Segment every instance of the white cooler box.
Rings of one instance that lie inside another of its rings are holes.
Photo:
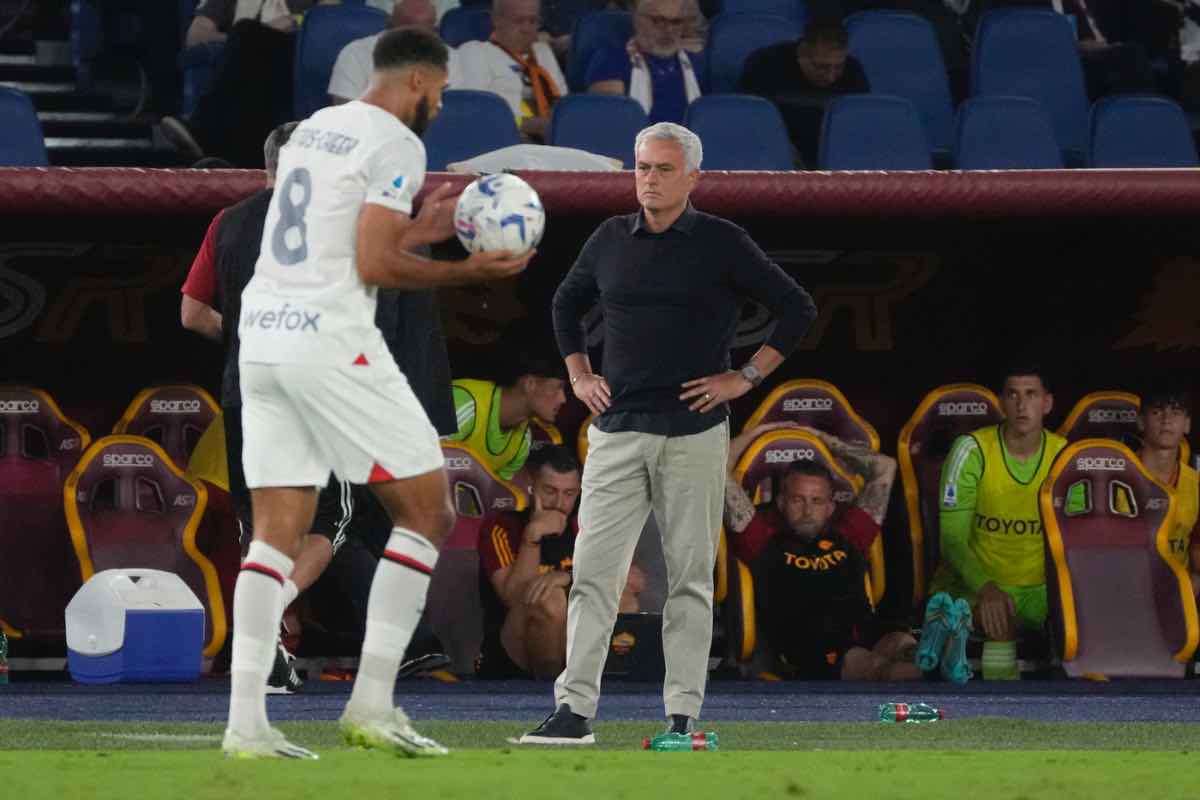
[[[183,682],[196,680],[201,670],[205,625],[205,613],[202,605],[188,586],[176,574],[152,569],[112,569],[95,574],[75,595],[67,606],[65,622],[69,672],[75,681],[87,684],[105,684],[123,682]]]

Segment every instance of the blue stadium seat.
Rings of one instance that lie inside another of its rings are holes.
[[[353,5],[321,5],[307,12],[297,37],[294,68],[294,92],[293,105],[296,118],[303,119],[329,104],[328,85],[335,61],[343,47],[353,41],[383,31],[387,21],[386,13],[372,7]]]
[[[1083,164],[1088,148],[1088,101],[1078,48],[1071,26],[1066,17],[1049,10],[1020,8],[990,10],[979,21],[972,64],[972,96],[1001,95],[1030,97],[1040,102],[1050,115],[1058,142],[1068,164]]]
[[[0,139],[0,166],[15,167],[40,167],[49,165],[41,126],[30,98],[17,90],[0,87],[0,119],[4,120],[4,132]]]
[[[767,15],[733,14],[726,13],[718,16],[713,20],[709,28],[706,52],[708,60],[710,91],[715,94],[737,92],[745,62],[752,53],[775,44],[797,40],[803,25],[799,20]]]
[[[620,159],[626,168],[633,168],[634,141],[638,132],[648,125],[647,116],[638,102],[626,96],[592,95],[567,95],[555,103],[552,112],[548,140],[551,145],[577,148],[593,153]]]
[[[587,69],[593,56],[598,51],[608,47],[623,46],[632,36],[632,15],[627,11],[605,10],[584,15],[579,18],[573,35],[567,66],[567,79],[569,87],[572,91],[583,91],[587,88],[584,84]]]
[[[718,14],[742,14],[765,15],[784,17],[794,20],[802,26],[808,17],[808,5],[806,0],[722,0],[716,4]]]
[[[703,168],[711,170],[791,170],[795,168],[795,158],[781,114],[773,104],[760,97],[745,95],[711,95],[698,98],[688,107],[684,124],[701,138],[704,149]],[[753,136],[747,136],[746,131],[753,131]]]
[[[457,47],[468,41],[486,41],[492,33],[491,11],[485,7],[455,7],[446,11],[439,25],[440,36],[450,47]]]
[[[1165,97],[1141,95],[1125,95],[1102,98],[1094,105],[1091,114],[1091,144],[1089,164],[1094,167],[1117,168],[1199,167],[1196,147],[1186,115],[1177,103]]]
[[[1064,166],[1061,152],[1049,116],[1036,100],[1025,97],[996,96],[968,98],[959,108],[956,120],[954,155],[954,164],[957,169],[972,170],[1011,169],[1060,169]]]
[[[915,14],[885,11],[864,11],[849,16],[846,21],[851,55],[861,63],[874,93],[906,97],[917,106],[933,151],[950,153],[953,133],[953,105],[945,63],[933,28],[927,20]]]
[[[932,168],[931,153],[921,120],[915,105],[905,98],[882,95],[857,94],[835,97],[829,103],[823,120],[818,160],[819,168],[827,170],[927,170]]]
[[[522,142],[512,112],[504,100],[494,93],[470,90],[449,90],[443,93],[443,108],[424,134],[429,171],[443,171],[449,164]]]

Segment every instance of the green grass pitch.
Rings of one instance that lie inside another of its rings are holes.
[[[418,728],[455,750],[446,758],[411,760],[344,747],[332,722],[281,724],[291,738],[320,752],[320,762],[229,762],[218,754],[220,726],[199,724],[0,721],[0,797],[203,800],[391,797],[469,800],[563,798],[571,800],[619,800],[683,798],[903,798],[973,800],[1050,800],[1122,798],[1195,798],[1196,751],[1200,751],[1200,724],[1120,723],[1043,723],[996,719],[950,720],[925,726],[866,723],[707,723],[721,735],[721,753],[654,753],[640,751],[641,737],[657,732],[654,723],[598,723],[598,747],[581,750],[528,749],[505,744],[527,726],[519,722],[423,722]]]

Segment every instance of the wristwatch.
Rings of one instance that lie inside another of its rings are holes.
[[[747,363],[738,371],[740,375],[752,385],[752,387],[756,387],[760,385],[764,377],[757,367],[751,363]]]

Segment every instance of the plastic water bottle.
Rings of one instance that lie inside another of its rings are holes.
[[[919,723],[934,722],[944,719],[943,711],[925,703],[885,703],[879,705],[879,722],[884,723]]]
[[[715,751],[719,749],[718,735],[714,732],[695,732],[686,734],[674,733],[665,733],[652,738],[643,738],[643,750],[673,752],[706,751]]]
[[[0,629],[0,684],[7,684],[9,680],[8,647],[8,641],[4,632]]]

